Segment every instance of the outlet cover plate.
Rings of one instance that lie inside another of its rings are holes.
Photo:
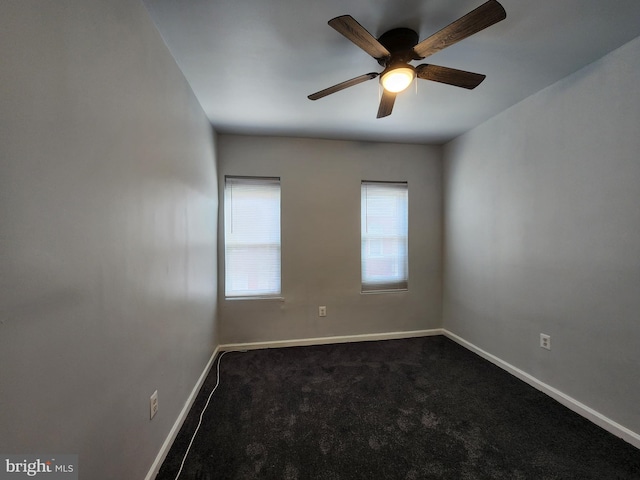
[[[150,419],[154,419],[153,418],[158,411],[158,392],[157,390],[151,395],[150,400]]]
[[[540,336],[540,347],[549,350],[551,350],[551,340],[550,335],[545,334],[541,333]]]

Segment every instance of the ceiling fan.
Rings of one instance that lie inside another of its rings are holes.
[[[413,30],[406,28],[396,28],[386,32],[376,39],[350,15],[344,15],[332,19],[327,23],[333,28],[377,60],[384,69],[381,73],[373,72],[353,78],[307,96],[311,100],[316,100],[363,82],[379,77],[383,90],[377,118],[381,118],[391,114],[396,96],[410,85],[415,77],[469,89],[475,88],[485,79],[485,75],[429,64],[422,64],[415,67],[408,62],[423,59],[476,33],[506,18],[506,13],[502,5],[495,0],[488,1],[419,43],[418,34]]]

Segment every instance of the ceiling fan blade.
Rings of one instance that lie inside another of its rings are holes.
[[[311,100],[316,100],[339,91],[358,84],[369,80],[377,77],[379,74],[375,72],[371,72],[340,83],[317,92],[310,95],[307,97]]]
[[[390,56],[390,52],[374,37],[352,17],[349,15],[344,15],[332,19],[327,23],[333,28],[373,57],[377,59],[385,58]]]
[[[506,13],[502,5],[495,0],[490,0],[442,29],[421,42],[414,46],[414,52],[421,58],[425,58],[474,34],[506,18]]]
[[[434,81],[460,87],[468,89],[473,89],[479,85],[486,77],[486,75],[479,74],[431,64],[423,64],[416,67],[416,76],[422,79]]]
[[[383,89],[383,93],[376,118],[380,118],[388,116],[392,113],[392,111],[397,94]]]

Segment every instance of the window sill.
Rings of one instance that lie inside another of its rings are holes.
[[[245,301],[249,300],[250,301],[254,300],[271,301],[277,301],[284,302],[284,297],[278,296],[240,296],[236,297],[225,297],[225,301]]]
[[[397,293],[408,292],[408,288],[404,289],[394,289],[384,290],[364,291],[359,292],[363,295],[385,294],[393,293]]]

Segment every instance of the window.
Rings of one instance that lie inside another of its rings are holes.
[[[276,296],[281,294],[280,237],[280,179],[275,178],[225,177],[224,217],[225,227],[225,297],[235,297]]]
[[[361,187],[361,226],[362,292],[370,292],[390,290],[402,290],[408,288],[408,186],[407,182],[399,183],[371,182],[363,181]]]

